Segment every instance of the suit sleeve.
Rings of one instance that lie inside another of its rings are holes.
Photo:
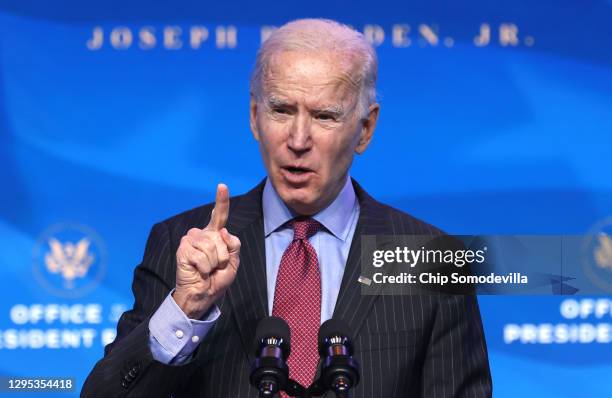
[[[163,222],[153,227],[149,236],[142,263],[135,268],[132,288],[135,300],[133,308],[122,315],[117,325],[117,336],[114,342],[105,347],[105,355],[95,366],[84,383],[80,397],[167,397],[173,394],[195,370],[196,360],[180,366],[165,365],[153,359],[149,343],[149,320],[175,285],[175,250],[171,242],[169,229]]]
[[[488,397],[492,397],[492,383],[485,339],[476,296],[472,295],[440,295],[432,333],[427,351],[422,374],[422,397]]]

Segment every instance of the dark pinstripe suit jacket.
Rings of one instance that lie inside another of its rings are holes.
[[[235,280],[224,297],[218,302],[222,315],[196,351],[194,360],[182,366],[168,366],[154,360],[149,349],[148,324],[150,317],[175,285],[175,254],[181,238],[192,227],[203,228],[208,222],[212,205],[203,206],[178,215],[154,226],[150,234],[142,263],[135,270],[133,284],[134,308],[124,313],[119,322],[116,341],[105,348],[105,356],[97,363],[85,382],[81,395],[88,397],[257,397],[257,392],[248,382],[250,364],[253,360],[252,345],[256,326],[267,314],[265,253],[261,199],[263,183],[244,195],[232,198],[227,230],[239,237],[242,243],[240,268]],[[361,295],[359,282],[361,235],[426,234],[440,234],[437,229],[406,214],[375,201],[353,180],[360,207],[360,214],[341,285],[334,316],[347,322],[353,332],[356,350],[355,356],[361,365],[361,381],[355,392],[355,397],[490,397],[492,388],[486,346],[477,302],[475,296],[443,295],[403,296]]]

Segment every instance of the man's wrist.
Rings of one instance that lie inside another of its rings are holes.
[[[172,293],[172,297],[179,307],[189,319],[199,320],[207,313],[214,303],[209,297],[202,298],[188,292],[176,289]]]
[[[149,322],[149,345],[154,359],[165,364],[179,365],[189,361],[193,353],[220,316],[220,311],[216,305],[212,305],[208,311],[199,319],[190,319],[177,304],[170,293],[152,316]]]

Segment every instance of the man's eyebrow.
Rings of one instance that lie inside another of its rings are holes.
[[[323,107],[315,110],[316,112],[321,113],[327,113],[332,114],[338,116],[342,116],[344,113],[344,108],[342,105],[336,104],[337,105],[332,105]]]
[[[269,96],[267,99],[266,104],[271,107],[278,107],[290,105],[288,102],[276,96]]]
[[[336,104],[332,105],[326,106],[319,108],[312,109],[314,113],[327,113],[335,117],[340,118],[345,115],[345,111],[344,107],[340,104]],[[266,105],[271,108],[276,107],[282,107],[293,106],[293,104],[285,100],[273,95],[266,98]]]

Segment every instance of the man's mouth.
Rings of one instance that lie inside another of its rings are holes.
[[[293,186],[297,187],[305,184],[310,180],[313,175],[313,170],[305,167],[295,166],[284,166],[280,168],[286,182]]]
[[[311,169],[301,167],[293,166],[288,166],[283,168],[293,174],[298,174],[298,175],[306,173],[312,171]]]

